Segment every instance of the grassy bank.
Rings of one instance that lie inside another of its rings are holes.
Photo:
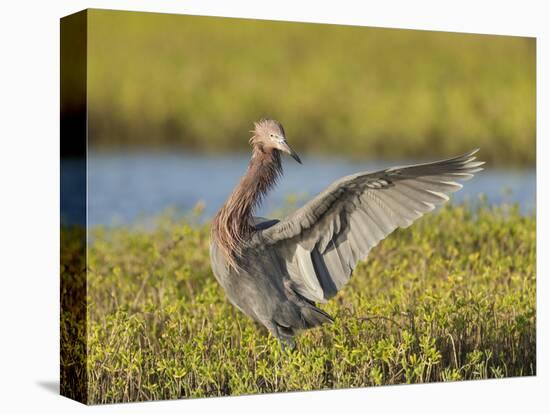
[[[90,15],[88,51],[88,88],[90,143],[97,148],[160,147],[181,147],[207,151],[246,149],[252,122],[266,116],[277,118],[285,125],[290,142],[300,151],[378,158],[421,158],[463,152],[473,147],[483,147],[487,162],[503,164],[532,165],[535,160],[535,40],[526,38],[292,23],[91,10]]]
[[[473,213],[463,206],[456,206],[425,217],[408,230],[396,232],[374,249],[366,262],[360,264],[348,286],[323,308],[336,318],[333,325],[305,332],[297,338],[297,351],[290,354],[282,352],[276,340],[230,305],[211,274],[208,256],[208,226],[192,226],[181,220],[163,219],[153,233],[127,228],[96,229],[91,233],[95,241],[89,250],[88,311],[88,389],[90,402],[96,403],[302,390],[532,375],[536,373],[535,330],[535,219],[499,209],[482,208]]]

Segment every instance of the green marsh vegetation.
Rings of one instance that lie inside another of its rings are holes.
[[[89,235],[94,239],[88,250],[87,362],[86,367],[88,402],[98,403],[272,392],[536,375],[535,215],[521,216],[515,208],[492,208],[484,206],[473,210],[463,205],[452,205],[421,219],[408,229],[397,231],[373,249],[367,260],[358,266],[350,282],[324,309],[335,317],[335,323],[302,333],[297,339],[297,351],[284,353],[274,338],[234,308],[226,299],[211,273],[208,254],[209,228],[189,218],[162,217],[154,229],[144,230],[137,227],[94,228]],[[62,372],[70,372],[74,360],[62,361]],[[70,277],[68,268],[62,268],[64,277]],[[75,352],[84,353],[81,342]]]
[[[533,165],[535,160],[535,39],[526,38],[250,20],[91,10],[88,28],[88,88],[90,143],[95,149],[162,148],[181,148],[212,152],[248,150],[247,141],[253,121],[266,116],[280,120],[285,126],[289,140],[298,152],[391,159],[429,159],[446,154],[450,156],[478,147],[483,148],[485,160],[494,165]]]

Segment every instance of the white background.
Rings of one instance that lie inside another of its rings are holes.
[[[550,114],[548,99],[550,13],[545,10],[545,1],[418,1],[334,1],[329,3],[274,0],[270,2],[220,1],[130,1],[4,1],[0,7],[0,348],[0,411],[5,412],[33,411],[80,412],[86,409],[98,412],[227,412],[293,412],[298,410],[317,412],[394,412],[398,410],[441,413],[498,412],[543,412],[549,409],[549,390],[548,325],[549,294],[546,276],[541,269],[550,269],[548,243],[548,222],[545,212],[548,208],[548,179],[548,118]],[[536,378],[498,380],[331,391],[101,406],[89,408],[57,395],[59,354],[58,335],[59,293],[58,270],[59,244],[59,18],[88,7],[319,22],[486,33],[537,36],[538,68],[538,128],[537,141],[538,175],[538,242],[538,374]]]

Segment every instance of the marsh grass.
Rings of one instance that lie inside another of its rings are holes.
[[[298,337],[296,352],[283,352],[275,339],[229,304],[211,273],[208,255],[208,226],[189,226],[188,221],[163,217],[154,231],[125,228],[93,229],[94,241],[88,252],[87,398],[89,403],[100,403],[306,390],[536,375],[535,238],[535,217],[520,215],[515,208],[481,208],[472,212],[468,206],[450,206],[422,219],[410,228],[393,234],[373,250],[367,260],[359,264],[349,284],[331,302],[321,307],[335,317],[334,324],[305,332]]]

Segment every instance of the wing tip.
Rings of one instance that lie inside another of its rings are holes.
[[[478,147],[463,155],[458,158],[458,159],[462,165],[460,169],[464,172],[472,175],[485,169],[481,167],[486,164],[486,161],[479,161],[475,155],[479,152],[480,148]],[[468,179],[472,177],[468,177]]]

